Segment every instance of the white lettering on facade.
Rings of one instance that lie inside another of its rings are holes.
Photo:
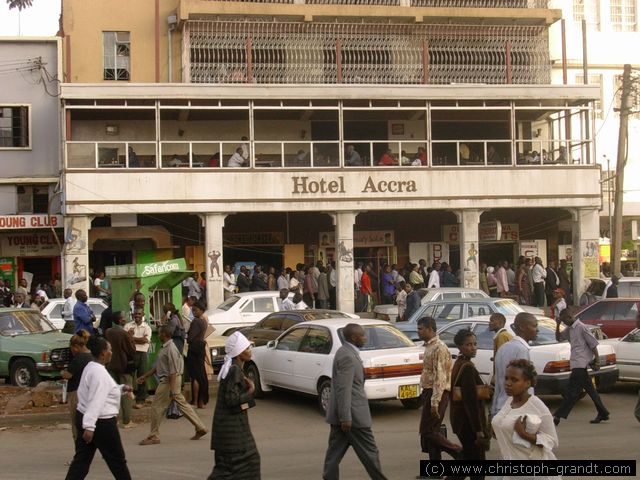
[[[180,270],[180,266],[176,263],[168,263],[164,264],[151,264],[145,266],[141,275],[143,277],[160,274],[176,270]]]

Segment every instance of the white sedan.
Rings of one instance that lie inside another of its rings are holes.
[[[640,328],[636,328],[621,338],[603,340],[601,343],[605,343],[610,345],[615,349],[618,367],[620,372],[620,380],[625,381],[640,382]]]
[[[206,311],[205,314],[207,316],[209,324],[215,328],[213,335],[230,335],[237,330],[254,325],[271,313],[281,311],[281,304],[278,291],[256,291],[254,292],[246,292],[234,294],[217,307]],[[360,318],[356,315],[348,314],[343,315],[353,318]],[[293,298],[293,293],[289,293],[289,298]]]
[[[538,317],[538,337],[531,343],[530,358],[535,367],[538,374],[535,390],[536,394],[547,395],[564,395],[570,375],[570,346],[568,342],[557,342],[555,338],[555,321],[545,317]],[[466,328],[473,330],[477,337],[478,349],[474,362],[483,380],[489,383],[493,370],[493,332],[489,330],[489,316],[479,316],[458,320],[445,326],[438,331],[439,337],[449,348],[455,360],[459,352],[453,341],[455,334],[460,330]],[[611,389],[617,380],[619,372],[616,363],[616,355],[612,346],[601,341],[598,347],[601,363],[601,369],[596,372],[589,370],[589,374],[600,391]],[[515,336],[512,326],[515,316],[507,316],[507,327],[511,334]]]
[[[317,396],[320,409],[325,413],[330,396],[332,368],[335,353],[343,343],[343,328],[350,323],[358,323],[363,327],[366,335],[366,344],[359,350],[365,372],[365,392],[369,400],[384,400],[399,399],[406,408],[416,408],[420,407],[420,376],[424,349],[416,346],[403,334],[387,322],[377,320],[346,318],[309,321],[293,326],[278,338],[264,346],[253,348],[252,360],[245,365],[246,375],[255,381],[257,396],[276,387]]]
[[[50,298],[43,308],[41,310],[42,314],[59,330],[63,330],[65,326],[65,321],[62,317],[62,309],[66,300],[63,298]],[[88,298],[87,303],[96,317],[94,324],[95,328],[99,325],[102,312],[109,306],[102,298]],[[71,328],[71,332],[68,328],[66,333],[73,333]]]

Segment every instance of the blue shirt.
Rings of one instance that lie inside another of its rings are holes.
[[[90,307],[84,302],[78,301],[73,309],[73,316],[75,324],[75,333],[78,333],[81,329],[87,330],[90,334],[94,335],[93,320],[93,313]]]
[[[507,401],[508,397],[504,387],[504,382],[507,365],[513,360],[520,359],[530,360],[529,352],[530,347],[522,337],[517,336],[501,346],[498,350],[494,358],[495,374],[495,388],[491,410],[492,415],[495,416],[501,409]],[[533,394],[532,388],[528,393]]]

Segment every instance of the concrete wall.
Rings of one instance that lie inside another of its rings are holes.
[[[57,177],[59,173],[60,157],[60,135],[58,103],[58,82],[48,80],[44,72],[32,63],[28,66],[34,66],[33,70],[25,70],[3,73],[1,79],[0,104],[18,104],[30,106],[30,149],[0,149],[0,162],[2,166],[2,177]],[[58,39],[28,39],[0,39],[0,61],[32,59],[40,57],[49,75],[55,78],[58,74]]]

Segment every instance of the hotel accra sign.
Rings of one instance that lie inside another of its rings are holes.
[[[316,178],[305,176],[295,176],[290,178],[292,179],[292,194],[313,194],[342,193],[346,193],[345,186],[344,177],[340,176],[333,180],[328,180],[324,178]],[[369,175],[361,187],[360,193],[407,193],[418,192],[415,180],[375,180]]]

